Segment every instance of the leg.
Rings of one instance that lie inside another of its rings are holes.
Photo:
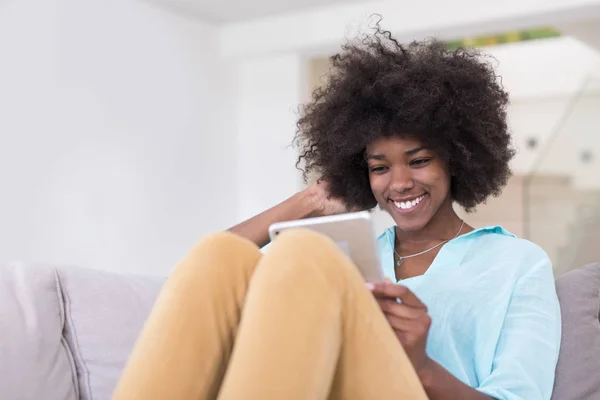
[[[251,281],[235,346],[219,396],[219,400],[272,400],[276,399],[303,400],[341,399],[345,400],[400,399],[421,400],[427,397],[409,360],[370,292],[365,287],[362,277],[356,268],[332,241],[311,231],[297,230],[282,234],[274,243],[270,251],[260,262]]]
[[[232,349],[249,280],[262,254],[255,245],[232,234],[219,233],[202,240],[176,268],[165,284],[136,344],[114,395],[113,400],[162,400],[166,399],[189,400],[212,399],[216,398]]]

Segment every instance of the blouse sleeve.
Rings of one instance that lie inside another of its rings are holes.
[[[546,254],[540,249],[541,255],[534,257],[537,261],[529,259],[532,266],[516,282],[496,347],[491,374],[479,384],[478,390],[494,399],[503,400],[549,400],[551,397],[561,338],[561,321],[560,310],[551,263]]]

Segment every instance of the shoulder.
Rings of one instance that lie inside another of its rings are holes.
[[[504,269],[511,269],[518,275],[526,274],[535,269],[545,269],[552,272],[552,264],[546,252],[538,245],[526,239],[520,238],[508,231],[500,225],[495,225],[478,229],[470,233],[464,245],[470,245],[469,253],[480,257],[484,257],[488,260],[490,267],[495,265]]]

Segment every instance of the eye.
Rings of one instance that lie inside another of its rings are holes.
[[[387,169],[387,167],[383,166],[373,166],[375,167],[371,167],[370,170],[373,173],[382,173],[386,171]]]
[[[420,158],[422,159],[417,159],[410,162],[410,165],[416,167],[422,167],[427,165],[431,160],[431,158]]]

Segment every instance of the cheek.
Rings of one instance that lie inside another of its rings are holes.
[[[374,175],[370,175],[369,178],[371,190],[373,194],[376,199],[380,199],[383,195],[386,186],[384,181],[381,177]]]
[[[442,170],[439,170],[436,174],[431,176],[431,184],[433,188],[441,194],[446,195],[450,190],[451,178],[449,174]]]
[[[429,185],[437,190],[447,191],[450,186],[450,175],[446,168],[438,163],[434,163],[427,168],[418,171],[419,179],[420,181]]]

